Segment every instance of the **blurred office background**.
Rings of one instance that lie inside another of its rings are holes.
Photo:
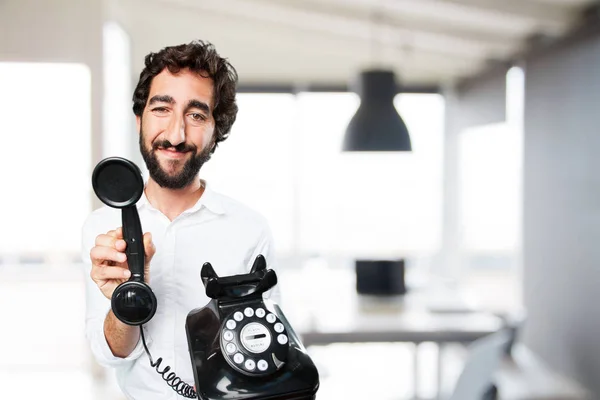
[[[600,166],[597,153],[600,148],[600,9],[597,1],[581,0],[53,0],[0,0],[0,121],[4,142],[0,165],[2,188],[0,207],[0,398],[37,398],[40,394],[63,399],[121,399],[111,373],[94,364],[84,337],[84,298],[79,229],[88,213],[100,206],[90,186],[91,169],[105,156],[126,156],[141,166],[130,98],[147,52],[197,39],[210,40],[239,72],[239,115],[231,135],[201,172],[213,187],[254,207],[269,219],[275,238],[283,307],[300,332],[313,332],[318,339],[307,347],[320,369],[320,399],[400,399],[456,396],[457,381],[473,358],[473,343],[424,340],[329,340],[317,318],[336,320],[339,332],[356,330],[355,311],[366,301],[379,310],[382,333],[416,303],[416,319],[407,319],[406,331],[451,316],[491,327],[512,328],[514,343],[490,376],[474,378],[496,386],[503,399],[600,399],[600,313],[596,294],[600,279]],[[399,89],[393,103],[407,125],[414,150],[410,152],[342,152],[344,131],[361,102],[354,85],[360,72],[371,67],[394,71]],[[405,260],[406,294],[374,299],[356,294],[354,260],[360,259]]]

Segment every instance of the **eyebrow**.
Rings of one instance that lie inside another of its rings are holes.
[[[149,100],[148,105],[151,105],[155,103],[160,102],[171,104],[175,104],[175,100],[171,96],[167,95],[155,95]]]
[[[148,104],[149,106],[153,104],[158,102],[167,103],[172,105],[176,104],[176,103],[173,97],[168,95],[155,95],[149,100]],[[186,109],[187,111],[191,108],[197,108],[207,113],[210,113],[210,109],[209,105],[204,102],[194,99],[193,99],[188,102]]]
[[[210,113],[210,109],[209,105],[205,103],[198,100],[193,99],[189,101],[187,106],[186,109],[195,108],[197,108],[207,113],[208,114]]]

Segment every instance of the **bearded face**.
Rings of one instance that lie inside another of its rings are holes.
[[[214,145],[212,143],[201,151],[194,144],[183,142],[174,147],[168,140],[157,140],[150,144],[146,144],[146,138],[142,129],[140,133],[140,151],[147,167],[151,178],[158,183],[159,186],[170,189],[181,189],[189,185],[197,176],[201,167],[211,158],[211,151]],[[167,151],[172,152],[174,156],[182,155],[182,157],[172,158],[159,160],[157,153],[160,151]]]
[[[146,105],[142,114],[136,118],[139,134],[140,151],[152,178],[160,186],[167,189],[183,189],[195,180],[202,165],[209,160],[215,146],[215,122],[213,114],[214,103],[214,87],[212,79],[186,69],[173,73],[166,69],[153,77]]]

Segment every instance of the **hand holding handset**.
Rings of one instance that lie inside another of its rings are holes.
[[[95,194],[102,202],[110,207],[121,209],[123,235],[126,245],[127,262],[131,275],[128,281],[122,283],[115,290],[111,299],[111,307],[116,317],[125,324],[136,326],[147,322],[154,316],[157,306],[157,300],[151,289],[144,281],[144,263],[145,259],[142,228],[136,205],[142,194],[144,185],[141,172],[135,164],[128,160],[121,158],[114,157],[102,160],[95,168],[92,175],[92,183]]]
[[[92,184],[95,193],[102,202],[110,207],[121,209],[123,236],[126,243],[126,249],[127,261],[131,276],[128,281],[122,283],[114,291],[111,298],[111,307],[116,317],[125,324],[135,326],[140,326],[140,333],[144,348],[150,360],[150,364],[177,393],[188,398],[197,398],[196,393],[192,387],[177,377],[166,365],[161,372],[160,367],[163,358],[159,358],[154,362],[146,345],[142,325],[150,321],[155,314],[157,307],[157,300],[152,290],[144,281],[144,273],[145,257],[142,228],[136,204],[143,193],[144,185],[141,172],[135,164],[127,159],[116,157],[112,157],[102,160],[95,168],[92,175]]]
[[[207,296],[213,299],[204,307],[190,311],[186,321],[186,330],[198,396],[202,400],[243,399],[247,400],[272,399],[314,399],[319,386],[318,371],[302,344],[277,304],[263,297],[263,293],[277,284],[276,272],[267,268],[265,257],[258,255],[249,274],[218,277],[210,263],[204,263],[201,273]],[[221,382],[229,382],[225,387]]]

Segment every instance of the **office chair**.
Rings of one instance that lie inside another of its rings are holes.
[[[495,394],[495,388],[493,385],[493,377],[494,373],[499,366],[505,354],[505,350],[511,338],[510,333],[504,329],[493,334],[484,337],[475,341],[468,346],[468,354],[462,371],[457,381],[452,394],[448,400],[490,400],[494,398]]]

